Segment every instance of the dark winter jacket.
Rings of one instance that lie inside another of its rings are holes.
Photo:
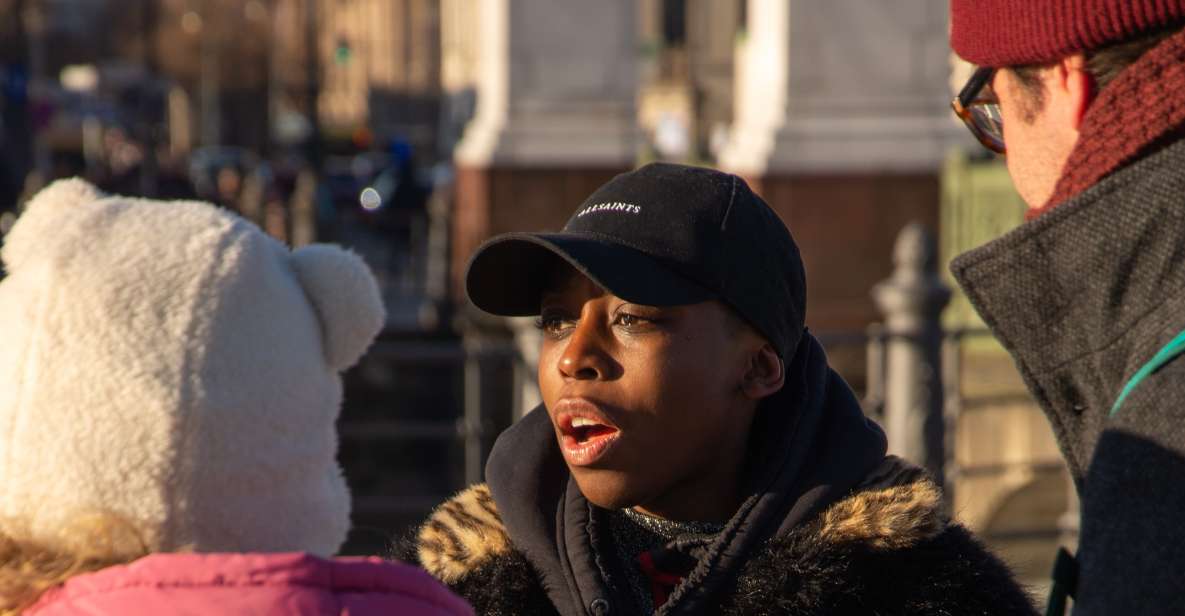
[[[1011,353],[1034,396],[1048,416],[1078,488],[1082,510],[1078,557],[1080,568],[1075,615],[1180,614],[1185,587],[1185,492],[1180,487],[1185,479],[1185,360],[1170,361],[1135,387],[1113,416],[1111,412],[1127,382],[1185,327],[1185,144],[1183,140],[1118,172],[1077,197],[990,244],[956,260],[952,267],[963,288],[1000,341]]]
[[[1007,569],[962,528],[946,519],[939,490],[920,470],[885,454],[884,434],[864,416],[848,387],[828,366],[819,343],[807,334],[788,368],[788,386],[760,410],[750,453],[748,497],[711,544],[694,549],[672,541],[666,548],[685,551],[695,564],[657,614],[1032,614],[1034,609]],[[632,613],[632,604],[605,558],[603,512],[584,499],[560,457],[545,410],[535,410],[500,437],[487,469],[488,485],[474,487],[441,506],[421,529],[413,558],[474,605],[478,614],[559,614],[573,616]]]
[[[1047,414],[1078,489],[1081,511],[1075,616],[1127,614],[1181,614],[1185,588],[1185,492],[1185,363],[1169,344],[1185,330],[1185,139],[1185,34],[1177,34],[1124,71],[1103,93],[1086,121],[1071,161],[1103,161],[1118,168],[1094,169],[1083,177],[1096,179],[1093,185],[1010,233],[955,260],[951,269],[988,326],[1011,353],[1034,398]],[[1061,183],[1072,186],[1084,170],[1068,167]],[[1123,143],[1136,158],[1130,160],[1107,153]]]

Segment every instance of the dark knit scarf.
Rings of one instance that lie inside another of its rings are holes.
[[[1110,173],[1166,144],[1185,129],[1185,30],[1168,38],[1142,56],[1102,90],[1083,118],[1079,139],[1071,153],[1051,198],[1042,207],[1028,211],[1028,219],[1033,219],[1088,188]]]
[[[704,550],[723,528],[723,524],[696,522],[684,522],[662,519],[625,509],[614,511],[599,510],[608,523],[610,531],[605,537],[617,557],[613,573],[623,581],[637,603],[638,612],[649,614],[666,603],[670,595],[693,569],[697,561],[683,546],[691,545]]]

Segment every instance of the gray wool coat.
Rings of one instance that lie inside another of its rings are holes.
[[[1185,598],[1185,398],[1185,358],[1171,354],[1115,407],[1121,393],[1136,374],[1185,330],[1185,143],[1182,139],[1110,175],[1091,188],[1022,227],[953,261],[951,270],[987,324],[1012,355],[1031,392],[1048,416],[1077,486],[1082,505],[1076,616],[1115,614],[1181,614]]]

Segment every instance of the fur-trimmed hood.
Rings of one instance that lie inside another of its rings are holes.
[[[858,492],[828,508],[806,531],[817,545],[861,544],[872,550],[906,549],[939,535],[948,525],[942,510],[940,492],[930,481],[922,479],[908,484]],[[514,549],[487,485],[483,483],[469,487],[435,509],[417,534],[416,555],[421,565],[436,578],[450,584],[456,583],[493,562],[510,556]]]
[[[509,556],[514,549],[487,485],[483,483],[466,489],[435,509],[427,521],[419,530],[416,545],[416,558],[424,568],[436,578],[450,584],[458,582],[470,574],[497,559]]]
[[[944,512],[940,492],[930,480],[922,478],[902,484],[862,489],[832,505],[809,524],[763,545],[743,568],[718,609],[720,614],[1035,614],[1030,600],[1014,583],[1006,568],[977,543],[964,528],[950,522]],[[469,487],[436,509],[419,531],[414,556],[426,570],[472,602],[479,614],[557,614],[527,558],[512,543],[486,484]]]

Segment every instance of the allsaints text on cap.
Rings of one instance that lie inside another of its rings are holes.
[[[587,214],[599,211],[617,211],[635,214],[639,214],[641,210],[640,206],[632,204],[620,202],[612,202],[610,203],[602,203],[589,206],[579,212],[576,217],[582,217]]]

